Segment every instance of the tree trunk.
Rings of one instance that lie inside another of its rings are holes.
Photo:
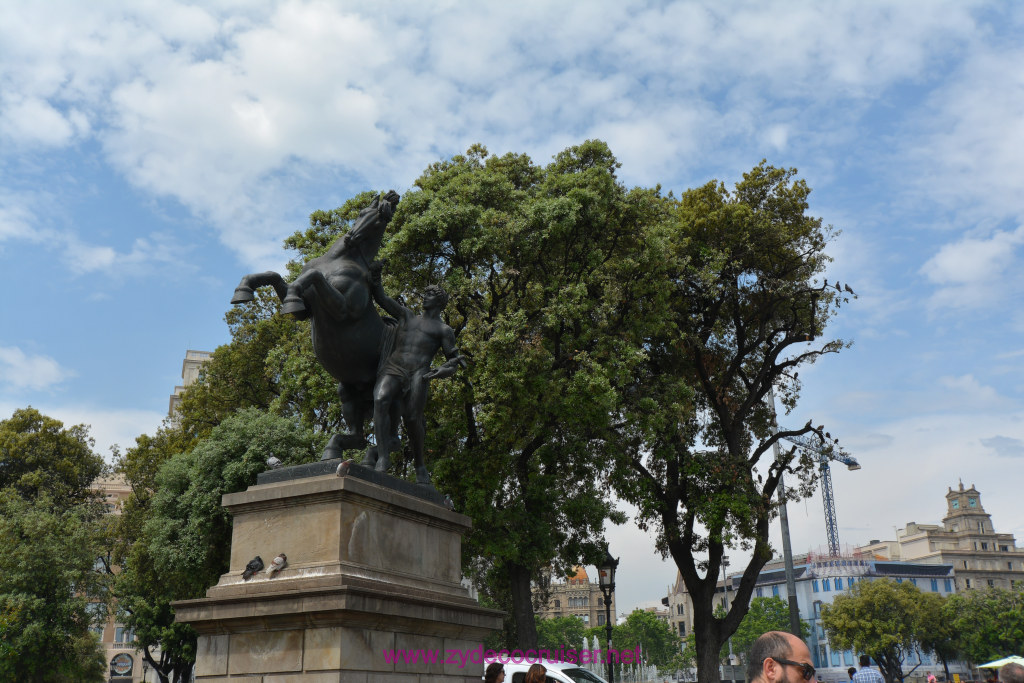
[[[516,625],[518,642],[509,646],[516,646],[520,649],[536,649],[538,644],[538,637],[532,601],[531,582],[531,572],[525,567],[515,564],[510,564],[508,570],[512,603],[513,619]]]
[[[696,653],[697,683],[720,683],[720,655],[722,643],[719,626],[712,616],[699,614],[695,610],[694,621],[694,634]]]

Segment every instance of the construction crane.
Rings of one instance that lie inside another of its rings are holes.
[[[835,461],[846,465],[849,470],[859,470],[861,467],[856,459],[843,452],[836,453],[826,447],[824,442],[820,437],[816,439],[799,436],[781,437],[800,448],[813,454],[818,462],[821,475],[821,485],[825,517],[826,532],[830,557],[839,557],[840,551],[836,513],[830,466],[830,461]]]

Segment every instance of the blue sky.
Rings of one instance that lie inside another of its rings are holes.
[[[855,347],[802,372],[804,401],[783,423],[823,422],[863,464],[861,472],[834,471],[840,534],[844,544],[890,537],[907,522],[939,523],[947,486],[976,483],[998,530],[1024,535],[1019,493],[1024,465],[1024,192],[1024,4],[986,2],[670,2],[502,3],[161,2],[8,2],[0,5],[0,269],[5,295],[0,310],[0,417],[28,404],[69,423],[86,422],[103,453],[159,426],[188,348],[211,350],[229,338],[222,316],[241,274],[284,265],[283,238],[305,225],[310,211],[334,207],[364,188],[407,190],[425,166],[482,141],[494,153],[524,152],[543,163],[563,147],[594,137],[606,140],[622,162],[620,177],[627,185],[659,184],[677,192],[717,178],[730,184],[764,157],[777,166],[795,166],[813,189],[811,212],[840,229],[828,278],[848,282],[859,293],[830,329]],[[675,572],[652,554],[650,540],[629,526],[611,531],[613,553],[624,556],[619,606],[658,597]],[[825,545],[819,497],[790,507],[796,551]]]

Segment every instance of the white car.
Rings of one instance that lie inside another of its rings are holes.
[[[573,663],[556,663],[545,661],[540,662],[546,669],[546,683],[607,683],[603,678]],[[526,674],[533,663],[515,663],[506,659],[486,659],[484,665],[485,671],[487,665],[495,661],[499,661],[503,664],[505,675],[504,683],[524,683]]]

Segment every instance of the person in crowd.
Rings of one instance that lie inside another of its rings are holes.
[[[998,675],[1000,683],[1024,683],[1024,666],[1017,663],[1008,663],[999,669]]]
[[[493,662],[487,666],[484,677],[485,683],[503,683],[505,676],[504,668],[502,662]]]
[[[854,675],[852,679],[852,683],[885,683],[884,677],[879,672],[874,669],[870,668],[870,656],[863,654],[859,657],[860,668]]]
[[[527,672],[524,683],[545,683],[546,669],[543,665],[536,663],[531,666]]]

